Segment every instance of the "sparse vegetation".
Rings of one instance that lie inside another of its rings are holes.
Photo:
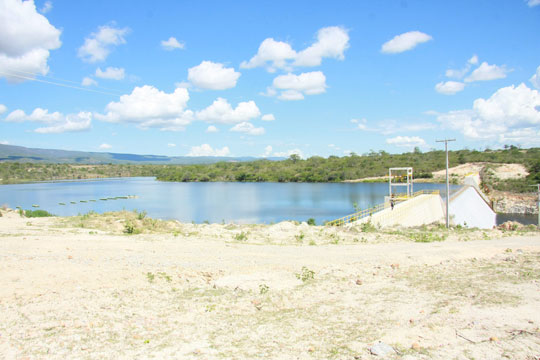
[[[28,218],[47,217],[49,217],[56,216],[44,210],[40,210],[42,209],[38,210],[25,210],[23,213],[24,216]],[[19,213],[23,212],[22,211],[21,209]]]
[[[242,232],[236,234],[235,236],[235,240],[238,241],[247,241],[248,238],[247,233],[242,231]]]
[[[315,274],[315,272],[304,266],[303,266],[300,273],[296,273],[295,275],[297,279],[301,280],[302,282],[306,282],[312,280],[314,280]]]

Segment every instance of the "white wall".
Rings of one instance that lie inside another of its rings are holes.
[[[455,226],[459,224],[463,226],[490,229],[496,225],[496,214],[480,195],[472,186],[469,186],[461,191],[454,197],[450,200],[449,209],[451,221]]]

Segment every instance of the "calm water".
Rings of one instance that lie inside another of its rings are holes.
[[[12,208],[19,206],[25,209],[31,209],[34,203],[40,208],[61,216],[82,214],[92,210],[100,213],[108,211],[129,210],[145,210],[150,217],[200,223],[206,220],[211,222],[266,223],[288,220],[306,221],[309,217],[315,218],[318,224],[326,220],[332,220],[354,212],[353,203],[357,203],[360,209],[364,209],[383,202],[384,196],[388,194],[388,185],[383,183],[192,183],[160,182],[152,178],[120,178],[112,179],[5,185],[0,186],[0,204],[7,204]],[[444,184],[415,184],[414,191],[425,189],[440,189],[442,194],[445,188]],[[99,200],[101,198],[136,195],[135,199]],[[60,201],[67,205],[59,205]]]

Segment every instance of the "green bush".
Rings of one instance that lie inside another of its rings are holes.
[[[44,210],[25,210],[23,215],[29,218],[48,217],[56,216]],[[21,209],[20,212],[22,211]]]
[[[316,224],[316,220],[314,218],[310,218],[307,220],[307,224],[311,226],[315,226]]]

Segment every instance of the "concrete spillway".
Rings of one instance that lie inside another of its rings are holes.
[[[390,206],[368,217],[358,220],[358,223],[364,223],[369,221],[374,225],[380,227],[395,226],[397,225],[407,227],[418,226],[431,223],[444,221],[444,205],[439,194],[423,194],[402,202],[395,205],[393,210]]]

